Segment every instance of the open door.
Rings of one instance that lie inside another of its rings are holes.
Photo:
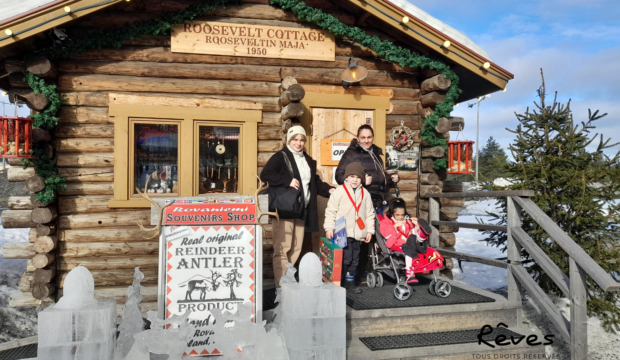
[[[322,140],[326,138],[333,139],[347,139],[348,142],[355,137],[357,130],[361,125],[366,124],[374,126],[373,110],[362,110],[319,108],[312,108],[312,132],[311,157],[317,161],[317,172],[323,181],[327,182],[334,186],[338,185],[334,179],[334,175],[337,165],[330,165],[322,164],[321,159],[321,146]],[[319,238],[325,236],[325,231],[323,227],[325,211],[328,199],[318,196],[319,233],[312,233],[312,251],[318,254],[319,246]]]

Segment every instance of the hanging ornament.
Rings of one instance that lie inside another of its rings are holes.
[[[216,147],[216,152],[221,155],[222,154],[224,154],[226,150],[225,146],[222,144],[218,144]]]
[[[409,128],[405,126],[403,121],[401,121],[401,125],[393,128],[392,131],[392,135],[390,141],[392,146],[395,151],[403,152],[409,149],[413,145],[415,132]]]

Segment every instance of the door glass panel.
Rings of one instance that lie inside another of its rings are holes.
[[[225,127],[199,126],[199,159],[198,163],[199,189],[198,194],[215,193],[232,193],[237,192],[239,173],[238,165],[239,143],[240,128],[236,127]]]
[[[150,195],[178,195],[177,185],[178,177],[178,126],[165,124],[134,124],[134,184],[143,191],[148,181],[147,192]],[[137,194],[135,187],[132,193]]]

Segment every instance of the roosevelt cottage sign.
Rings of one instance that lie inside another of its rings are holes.
[[[171,52],[235,56],[276,58],[335,61],[335,37],[327,31],[315,29],[271,26],[203,21],[196,21],[175,25],[172,31]]]
[[[222,353],[218,348],[218,342],[227,334],[217,334],[214,325],[214,317],[210,314],[211,309],[234,312],[241,303],[253,303],[254,321],[261,320],[262,298],[256,294],[262,294],[262,229],[256,224],[254,203],[210,203],[206,201],[178,201],[167,207],[168,219],[164,213],[164,220],[167,225],[163,227],[160,239],[159,311],[168,318],[174,315],[181,315],[190,310],[190,321],[195,326],[185,352],[186,355],[218,355]]]

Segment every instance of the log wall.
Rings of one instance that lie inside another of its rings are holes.
[[[430,112],[441,95],[435,87],[422,86],[426,90],[433,89],[434,95],[420,89],[425,80],[437,74],[408,69],[377,59],[373,51],[347,41],[337,40],[336,62],[238,57],[172,53],[170,49],[170,36],[147,36],[130,41],[121,48],[92,51],[58,62],[58,89],[67,100],[61,108],[59,125],[56,129],[54,143],[58,161],[59,175],[67,178],[67,188],[60,192],[58,199],[57,249],[53,259],[38,259],[39,263],[50,261],[57,270],[55,284],[61,293],[66,272],[79,265],[87,266],[93,273],[99,294],[108,294],[123,303],[125,294],[123,288],[132,282],[133,268],[139,266],[146,276],[142,283],[150,290],[157,284],[158,240],[143,238],[136,224],[139,220],[150,221],[150,209],[109,209],[106,204],[113,196],[114,164],[114,122],[108,115],[108,93],[156,94],[181,97],[198,94],[220,99],[257,101],[263,105],[263,122],[258,125],[258,173],[274,153],[280,149],[287,124],[283,122],[281,100],[282,80],[292,76],[300,86],[331,85],[340,86],[340,73],[347,65],[349,56],[356,56],[359,64],[369,68],[369,76],[360,84],[370,91],[392,90],[391,111],[387,116],[387,132],[402,122],[413,130],[421,130],[425,106]],[[74,35],[84,34],[92,27],[115,27],[130,22],[154,17],[160,11],[169,11],[177,2],[146,0],[143,8],[129,6],[123,11],[100,14],[78,23],[68,31]],[[300,22],[290,12],[252,1],[238,6],[230,6],[216,14],[224,21],[262,21],[283,26],[298,27]],[[407,202],[411,213],[415,214],[424,202],[419,201],[418,191],[441,192],[445,175],[423,166],[421,179],[417,174],[404,174],[400,185],[401,195]],[[273,281],[272,260],[273,253],[271,224],[265,226],[264,249],[264,278],[266,284]],[[446,243],[454,243],[454,228],[442,227],[441,234]],[[457,215],[452,204],[442,208],[442,216],[454,220]],[[435,148],[425,149],[423,162],[442,155]],[[355,15],[333,10],[340,19],[355,23]],[[15,204],[16,211],[30,211],[24,203]],[[24,279],[23,290],[33,281],[29,273]],[[20,249],[30,257],[32,249]],[[15,173],[16,178],[23,178],[25,174]],[[375,29],[373,33],[388,36]],[[33,226],[24,220],[24,226]],[[424,218],[425,210],[419,210]]]

